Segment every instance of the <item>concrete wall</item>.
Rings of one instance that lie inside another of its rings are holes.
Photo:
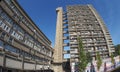
[[[63,15],[63,11],[62,7],[58,7],[56,10],[57,14],[57,18],[56,27],[56,35],[55,44],[53,58],[54,56],[54,63],[60,63],[61,64],[63,61],[63,38],[62,40],[63,36],[63,27],[62,29],[63,25],[63,21],[62,17],[63,19],[62,13]],[[53,65],[53,68],[55,72],[63,72],[62,65],[57,65]]]
[[[0,56],[0,66],[3,66],[3,58],[4,57]]]
[[[6,67],[19,69],[22,69],[22,63],[23,62],[14,60],[7,58],[6,58]]]
[[[36,65],[36,70],[38,70],[42,68],[44,66],[40,65]]]
[[[24,69],[27,70],[35,70],[35,64],[25,63],[24,64]]]

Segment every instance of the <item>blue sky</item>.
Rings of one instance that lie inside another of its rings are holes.
[[[56,11],[55,11],[57,7],[64,7],[65,10],[66,5],[84,4],[92,4],[103,19],[107,27],[108,28],[112,38],[113,42],[115,45],[120,43],[120,31],[119,33],[120,27],[120,0],[18,0],[19,3],[26,12],[37,25],[51,41],[53,46],[54,46],[55,37],[56,21]]]

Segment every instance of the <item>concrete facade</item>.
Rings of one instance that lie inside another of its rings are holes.
[[[62,11],[63,12],[61,7],[59,8],[57,8],[56,11],[58,15],[57,17],[57,21],[56,32],[56,36],[55,45],[54,49],[55,47],[54,52],[54,56],[53,54],[54,60],[54,71],[57,72],[62,72],[60,71],[64,69],[62,67],[63,57],[62,53],[63,51],[63,44],[62,46],[63,42],[62,38],[63,36],[63,35],[62,31],[63,33],[62,29],[63,25],[62,24],[62,13],[63,15]]]
[[[57,68],[57,67],[61,69],[55,69],[55,72],[63,72],[65,71],[61,68],[60,67],[61,64],[62,67],[64,68],[64,61],[65,62],[70,61],[70,65],[72,63],[78,62],[78,45],[77,38],[80,37],[83,43],[84,49],[86,53],[89,52],[93,59],[94,60],[96,60],[96,52],[99,52],[102,58],[108,58],[112,52],[113,53],[115,51],[114,48],[114,44],[113,46],[112,40],[110,36],[109,32],[106,27],[102,19],[97,12],[92,6],[93,5],[69,5],[71,6],[67,6],[66,11],[67,12],[63,11],[62,7],[57,8],[57,16],[56,31],[56,35],[55,46],[54,59],[54,63],[56,63],[55,68]],[[64,55],[66,54],[70,54],[70,56],[69,58],[65,58]],[[64,48],[66,47],[70,48],[67,50]],[[56,64],[60,64],[59,66]]]
[[[53,52],[53,48],[51,46],[51,42],[44,34],[36,25],[30,18],[26,13],[21,7],[16,0],[1,0],[0,3],[0,71],[5,72],[16,72],[27,71],[25,72],[30,71],[28,72],[37,71],[47,71],[52,69],[51,64],[52,60],[53,62],[53,56],[52,58]]]

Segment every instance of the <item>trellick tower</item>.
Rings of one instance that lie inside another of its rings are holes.
[[[55,45],[54,50],[55,48],[54,57],[54,68],[55,72],[64,72],[64,63],[70,60],[70,63],[77,62],[78,60],[78,46],[77,37],[79,36],[81,39],[83,43],[84,49],[86,52],[90,52],[91,57],[92,55],[93,60],[96,60],[96,52],[99,52],[102,58],[106,58],[110,56],[110,54],[114,52],[114,46],[108,30],[107,29],[102,19],[98,14],[94,8],[93,9],[92,5],[69,5],[71,6],[67,6],[67,9],[65,13],[62,8],[63,7],[59,7],[56,9],[57,13],[57,17],[56,32],[56,36]],[[70,54],[70,55],[69,59],[64,57],[65,55],[66,54]],[[69,48],[70,49],[65,49],[66,47],[67,45]]]

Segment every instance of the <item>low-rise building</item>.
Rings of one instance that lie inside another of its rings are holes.
[[[12,72],[31,71],[37,71],[44,70],[46,71],[51,69],[51,62],[53,58],[52,59],[53,49],[51,46],[51,42],[37,26],[26,13],[21,7],[16,0],[1,0],[0,3],[0,71],[5,72]]]

